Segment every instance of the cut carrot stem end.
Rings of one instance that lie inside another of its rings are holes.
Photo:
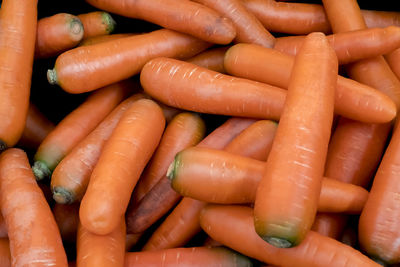
[[[7,147],[6,143],[4,143],[1,139],[0,141],[0,153],[5,150],[7,149]]]
[[[41,161],[35,161],[33,166],[32,169],[33,172],[36,178],[36,180],[42,180],[45,178],[50,177],[51,173],[50,169],[48,168],[47,164]]]
[[[62,204],[69,204],[73,203],[74,199],[76,199],[70,191],[62,187],[54,187],[53,190],[53,198],[57,203]]]
[[[106,29],[108,33],[110,33],[114,31],[116,24],[115,20],[113,19],[109,13],[105,12],[103,12],[102,15],[102,23],[106,25]]]
[[[80,19],[76,17],[73,17],[69,22],[70,31],[73,35],[71,36],[76,36],[77,40],[81,40],[83,36],[84,32],[83,24],[82,23]]]
[[[290,242],[288,240],[276,237],[267,237],[263,239],[265,240],[265,241],[274,246],[280,248],[289,248],[293,246],[294,245]]]
[[[56,70],[54,69],[49,69],[47,72],[47,76],[48,82],[52,85],[58,84],[57,75]]]

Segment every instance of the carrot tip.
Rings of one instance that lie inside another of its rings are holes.
[[[33,166],[32,169],[33,172],[35,176],[38,181],[42,180],[45,178],[50,177],[51,173],[50,169],[48,167],[45,162],[39,161],[35,161]]]
[[[274,246],[280,248],[288,248],[292,247],[292,243],[285,239],[280,238],[276,237],[267,237],[262,239],[266,240],[265,241]]]
[[[7,149],[7,147],[6,143],[1,140],[0,141],[0,153],[5,150]]]
[[[109,13],[105,12],[103,12],[102,15],[102,21],[106,26],[106,31],[109,33],[113,32],[115,28],[116,24],[115,20],[112,17]]]
[[[58,84],[57,76],[56,71],[55,69],[49,69],[47,72],[47,76],[48,82],[52,85]]]
[[[74,198],[72,193],[64,188],[60,187],[56,187],[52,189],[53,197],[53,198],[57,203],[62,204],[71,204],[74,202]]]

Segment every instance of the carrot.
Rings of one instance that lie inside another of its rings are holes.
[[[224,73],[225,73],[224,66],[224,57],[225,53],[229,47],[225,46],[226,47],[221,47],[210,49],[207,50],[191,58],[186,60],[187,62],[206,68],[217,72]]]
[[[138,182],[133,193],[130,203],[130,205],[136,205],[151,189],[154,185],[166,175],[168,167],[176,154],[180,151],[188,147],[195,145],[203,139],[205,132],[205,123],[198,115],[186,112],[182,112],[174,117],[174,118],[168,125],[165,130],[161,140],[151,160],[147,165]]]
[[[125,112],[105,145],[98,161],[92,173],[87,190],[81,202],[80,211],[80,220],[83,226],[92,233],[104,235],[112,232],[116,227],[118,223],[118,219],[124,214],[128,205],[131,194],[140,175],[160,141],[165,124],[165,120],[160,107],[152,100],[142,99],[137,101]]]
[[[142,94],[135,94],[125,100],[120,104],[89,134],[77,144],[74,147],[60,162],[54,170],[51,177],[51,188],[54,200],[58,203],[65,204],[69,204],[81,200],[86,190],[92,172],[99,158],[106,141],[108,140],[120,119],[128,108],[136,101],[144,97]]]
[[[316,232],[324,236],[325,236],[338,240],[341,236],[343,230],[345,226],[347,221],[347,217],[343,216],[342,214],[322,213],[317,213],[313,224],[311,230]]]
[[[83,39],[90,37],[109,34],[114,31],[116,25],[115,21],[109,13],[102,11],[95,11],[83,14],[76,15],[81,21],[83,25],[84,32]]]
[[[210,203],[229,204],[254,203],[257,188],[260,181],[267,170],[264,162],[227,152],[211,149],[192,147],[179,152],[171,164],[167,175],[171,180],[173,189],[183,196],[189,197]],[[320,195],[318,203],[318,210],[323,212],[360,213],[368,197],[368,191],[358,186],[344,183],[328,178],[323,177]]]
[[[58,123],[54,130],[47,135],[37,150],[34,156],[33,172],[39,181],[49,176],[60,161],[75,145],[89,134],[123,99],[132,89],[129,82],[120,82],[122,83],[113,84],[93,93],[78,107],[65,117],[62,121]]]
[[[247,9],[252,12],[269,31],[285,33],[297,35],[302,34],[308,34],[315,31],[319,32],[330,33],[332,32],[330,25],[322,5],[318,4],[296,3],[289,3],[279,2],[272,0],[241,0]],[[364,17],[369,28],[380,27],[386,27],[391,25],[400,26],[400,12],[395,12],[362,10],[362,14]]]
[[[130,77],[138,73],[146,62],[155,57],[162,56],[182,58],[188,58],[200,52],[211,45],[187,35],[169,30],[161,29],[150,33],[138,35],[89,46],[78,47],[70,50],[60,55],[55,62],[55,67],[47,72],[47,77],[50,84],[57,84],[70,93],[80,93],[87,92]]]
[[[6,238],[8,236],[6,227],[4,219],[2,215],[1,214],[0,212],[0,238]]]
[[[168,123],[178,114],[182,112],[182,110],[166,105],[160,102],[153,99],[162,109],[166,122]]]
[[[312,33],[307,36],[295,60],[288,90],[288,95],[283,112],[266,165],[266,171],[257,189],[254,208],[254,220],[256,232],[267,242],[278,247],[290,247],[298,245],[305,237],[312,225],[316,213],[318,200],[333,118],[333,109],[338,65],[337,58],[323,33]],[[307,94],[303,94],[305,88],[307,88]]]
[[[30,149],[37,149],[46,136],[53,130],[55,126],[54,123],[47,119],[45,115],[41,113],[37,106],[30,102],[28,110],[25,127],[21,137],[17,144],[19,146]]]
[[[238,253],[224,247],[216,247],[212,248],[206,247],[187,247],[183,248],[174,248],[156,251],[128,252],[125,256],[125,267],[136,266],[163,266],[167,267],[192,266],[210,266],[221,267],[225,266],[229,267],[244,266],[252,266],[250,259]]]
[[[63,242],[71,244],[76,244],[77,231],[79,222],[79,203],[76,203],[68,205],[64,205],[56,203],[53,207],[52,211],[60,232]]]
[[[224,65],[227,72],[233,75],[270,84],[276,86],[287,88],[289,83],[291,72],[294,62],[294,57],[282,53],[275,50],[249,44],[238,44],[231,47],[227,52],[225,56]],[[335,113],[355,120],[367,122],[378,123],[387,122],[391,120],[395,117],[395,106],[388,96],[370,87],[350,79],[338,75],[335,97]]]
[[[8,231],[8,235],[10,242],[11,257],[13,266],[43,266],[44,263],[48,266],[67,266],[67,258],[62,243],[61,237],[54,218],[42,192],[37,185],[26,155],[21,149],[11,148],[2,153],[0,157],[0,200],[1,212],[5,220]],[[4,8],[4,1],[2,9]]]
[[[32,71],[36,33],[37,17],[37,1],[13,0],[3,0],[0,15],[1,20],[0,25],[0,65],[1,66],[0,77],[0,153],[8,147],[12,147],[17,143],[23,132],[28,111]]]
[[[178,1],[174,0],[132,1],[111,0],[85,0],[90,4],[100,9],[105,10],[120,15],[133,18],[140,19],[159,25],[165,28],[189,34],[205,41],[220,44],[227,44],[232,41],[236,34],[235,28],[230,20],[224,17],[213,10],[200,4],[185,0]]]
[[[393,72],[394,72],[398,79],[400,79],[400,65],[398,62],[400,58],[400,48],[399,48],[389,53],[384,55],[385,60],[386,60],[390,67]]]
[[[82,40],[79,44],[79,46],[85,46],[92,45],[100,43],[102,43],[118,39],[122,38],[129,37],[136,35],[135,33],[119,33],[115,34],[101,35],[90,37],[88,37]]]
[[[238,206],[233,206],[209,205],[201,212],[200,221],[202,228],[210,237],[242,254],[266,263],[285,267],[286,266],[306,267],[319,266],[335,266],[339,267],[343,266],[380,266],[358,251],[333,239],[318,234],[312,231],[309,232],[306,237],[300,245],[292,248],[277,248],[269,244],[260,238],[255,232],[253,220],[253,212],[251,208]]]
[[[125,222],[121,217],[118,224],[112,232],[106,235],[97,235],[88,231],[80,223],[78,227],[77,244],[77,253],[76,262],[78,266],[85,267],[90,267],[94,266],[103,267],[119,267],[124,265],[125,251],[125,241],[126,235]]]
[[[390,26],[385,28],[379,28],[365,29],[339,33],[334,34],[327,36],[329,42],[334,49],[338,58],[339,64],[347,64],[362,59],[368,58],[385,54],[394,50],[400,46],[400,27]],[[280,51],[295,56],[306,36],[289,36],[285,37],[277,38],[274,48]]]
[[[234,41],[240,43],[251,43],[256,44],[270,48],[272,48],[275,42],[275,38],[261,23],[252,13],[247,10],[239,0],[225,0],[221,1],[203,0],[193,0],[196,2],[200,3],[213,9],[225,17],[230,19],[235,27],[236,31],[236,36]]]
[[[84,35],[84,29],[81,20],[76,16],[66,13],[59,13],[48,17],[42,18],[38,21],[37,28],[35,51],[35,58],[46,58],[55,56],[65,51],[78,45]]]
[[[0,238],[0,266],[5,267],[10,267],[11,265],[11,258],[10,253],[9,242],[7,238]]]
[[[156,58],[145,64],[140,75],[140,80],[145,92],[154,98],[168,105],[188,110],[205,113],[258,118],[279,119],[284,104],[286,92],[280,88],[245,79],[233,77],[215,72],[186,62],[168,58]]]
[[[399,233],[397,229],[399,222],[398,218],[400,213],[399,202],[400,187],[397,181],[398,165],[400,161],[400,128],[397,127],[394,131],[393,135],[379,166],[372,185],[368,199],[361,214],[358,227],[360,244],[362,249],[371,256],[387,263],[392,264],[400,262],[400,254],[398,248],[398,241],[400,237]]]

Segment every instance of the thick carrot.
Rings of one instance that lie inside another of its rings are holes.
[[[341,214],[323,213],[318,212],[316,216],[313,224],[311,230],[316,232],[324,236],[325,236],[338,240],[341,236],[343,230],[346,224],[347,220],[348,219]]]
[[[59,13],[52,16],[40,19],[37,25],[37,29],[35,51],[35,58],[46,58],[54,56],[78,45],[84,35],[84,29],[81,20],[76,16],[66,13]]]
[[[140,75],[140,80],[145,92],[154,98],[168,105],[188,110],[205,113],[235,116],[274,119],[279,119],[285,100],[286,91],[277,87],[245,79],[229,76],[206,69],[187,62],[168,58],[156,58],[145,64]]]
[[[40,180],[50,176],[55,167],[66,154],[71,151],[74,146],[91,132],[132,90],[129,82],[120,82],[103,88],[93,93],[78,107],[69,114],[60,122],[56,126],[53,131],[49,133],[38,148],[34,157],[33,171],[37,179]]]
[[[191,58],[186,60],[187,62],[206,68],[217,72],[224,73],[225,73],[224,66],[224,59],[225,53],[229,47],[225,46],[226,47],[221,47],[210,49],[207,50]]]
[[[217,12],[203,5],[186,0],[177,1],[173,0],[134,1],[130,0],[126,1],[120,0],[85,0],[90,4],[100,9],[128,17],[145,20],[159,25],[165,28],[189,34],[205,41],[220,44],[227,44],[232,41],[236,34],[235,28],[230,20],[217,13]]]
[[[0,266],[5,267],[11,267],[11,258],[10,251],[9,242],[8,238],[0,238]]]
[[[201,212],[200,221],[202,228],[210,237],[223,244],[247,256],[263,262],[284,267],[286,266],[290,267],[294,266],[298,267],[329,266],[341,267],[350,266],[380,266],[358,251],[333,239],[318,234],[312,231],[309,232],[304,240],[299,246],[292,248],[277,248],[267,243],[258,236],[255,231],[253,221],[253,212],[251,208],[238,206],[209,205]]]
[[[0,200],[1,212],[4,217],[8,231],[8,235],[10,242],[11,255],[13,266],[42,266],[45,264],[48,266],[67,266],[67,258],[62,243],[61,237],[56,223],[48,204],[36,182],[28,161],[26,154],[21,149],[11,148],[2,153],[0,157]]]
[[[194,2],[200,3],[213,9],[225,17],[230,19],[235,27],[236,31],[236,36],[234,41],[240,43],[251,43],[256,44],[270,48],[274,47],[275,38],[261,23],[254,15],[253,13],[249,12],[239,0],[222,0],[218,1],[206,0],[194,0]]]
[[[53,207],[52,211],[60,232],[63,242],[71,244],[75,244],[76,242],[77,233],[79,221],[79,203],[77,203],[66,205],[56,203]]]
[[[184,247],[180,248],[174,248],[155,251],[129,252],[125,254],[125,267],[141,266],[145,267],[152,266],[179,267],[190,266],[199,267],[204,266],[217,267],[239,267],[252,266],[252,262],[246,257],[225,247],[216,247],[212,248],[206,247]]]
[[[334,49],[338,58],[339,64],[347,64],[358,60],[386,54],[394,50],[400,46],[400,27],[390,26],[385,28],[379,28],[365,29],[339,33],[334,34],[327,36],[329,42]],[[294,56],[300,48],[305,36],[288,36],[286,37],[277,38],[274,48],[280,51]]]
[[[17,145],[22,147],[36,150],[44,139],[55,127],[54,123],[47,119],[43,113],[41,113],[37,106],[32,103],[30,103],[27,116],[26,121],[25,127],[21,137],[17,144]]]
[[[104,235],[110,233],[116,228],[119,219],[125,212],[129,202],[130,197],[140,175],[156,148],[161,138],[165,123],[161,108],[153,101],[146,99],[141,99],[132,104],[130,108],[125,112],[105,145],[98,161],[92,173],[87,190],[81,202],[80,211],[80,220],[83,226],[92,233]]]
[[[37,0],[30,1],[22,0],[3,0],[0,15],[1,20],[0,25],[0,64],[1,68],[0,75],[0,153],[8,147],[12,147],[17,143],[23,132],[28,111],[32,71],[36,33],[37,17]]]
[[[131,33],[119,33],[115,34],[101,35],[97,36],[89,37],[83,40],[79,43],[79,46],[85,46],[92,45],[100,43],[102,43],[118,39],[128,37],[130,37],[137,34]]]
[[[229,152],[206,148],[198,148],[194,147],[183,150],[177,154],[169,169],[168,176],[172,181],[172,188],[182,195],[188,197],[211,203],[228,204],[253,203],[255,199],[256,191],[259,183],[267,169],[265,167],[265,162],[230,153]],[[323,177],[318,206],[318,210],[325,212],[360,213],[368,197],[368,191],[361,187],[341,182],[328,178]]]
[[[124,266],[126,233],[125,222],[123,218],[121,217],[117,226],[112,232],[106,235],[97,235],[89,231],[80,224],[78,225],[77,244],[77,253],[76,260],[77,266],[84,267],[119,267]]]
[[[165,130],[159,145],[152,158],[143,172],[136,186],[129,205],[134,206],[149,192],[154,185],[166,175],[169,164],[173,161],[175,155],[182,150],[195,145],[203,139],[205,132],[205,124],[201,117],[195,114],[184,112],[175,116],[173,120],[168,125]]]
[[[83,14],[76,15],[81,21],[83,25],[84,32],[83,39],[96,36],[109,34],[114,31],[116,25],[115,21],[109,13],[102,11],[95,11]]]
[[[197,54],[211,45],[207,43],[187,35],[169,30],[162,29],[149,33],[123,38],[94,45],[78,47],[70,50],[60,55],[56,60],[54,69],[48,71],[47,75],[49,83],[59,85],[66,91],[70,93],[79,93],[91,91],[101,87],[130,77],[138,73],[146,62],[153,58],[161,56],[184,58],[188,58]]]
[[[288,86],[294,62],[294,57],[275,50],[249,44],[238,44],[231,47],[227,52],[225,56],[224,66],[227,72],[236,76],[258,81],[285,88],[289,87]],[[335,97],[335,110],[336,114],[360,121],[376,123],[388,122],[394,118],[396,114],[396,109],[394,104],[388,96],[368,86],[342,76],[338,76]]]
[[[266,165],[266,171],[257,189],[254,210],[254,220],[256,232],[267,242],[278,247],[291,247],[300,244],[311,227],[315,217],[328,145],[332,126],[334,98],[337,76],[338,63],[336,55],[323,33],[312,33],[307,36],[300,51],[296,57],[288,89],[288,95],[269,156]],[[303,92],[307,87],[307,94]]]
[[[108,140],[120,119],[128,108],[136,101],[144,97],[144,94],[135,94],[124,101],[120,104],[89,134],[77,144],[74,147],[60,162],[54,170],[51,177],[51,188],[54,200],[58,203],[65,204],[69,204],[81,200],[86,190],[92,172],[99,158],[106,141]]]

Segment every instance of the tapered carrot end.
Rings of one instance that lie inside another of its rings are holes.
[[[7,147],[6,143],[1,140],[0,141],[0,153],[5,150],[7,149]]]
[[[52,191],[53,195],[53,199],[58,203],[61,204],[71,204],[73,203],[75,198],[71,192],[62,187],[54,187]]]
[[[32,169],[33,172],[35,176],[38,181],[42,180],[48,177],[50,177],[51,173],[50,169],[48,167],[45,162],[39,161],[35,161],[33,166]]]
[[[49,69],[47,72],[47,76],[48,82],[52,85],[58,84],[57,75],[55,68],[53,69]]]
[[[105,26],[106,24],[106,31],[109,33],[113,32],[115,28],[116,24],[115,20],[112,17],[109,13],[105,12],[103,12],[102,15],[102,22]]]

